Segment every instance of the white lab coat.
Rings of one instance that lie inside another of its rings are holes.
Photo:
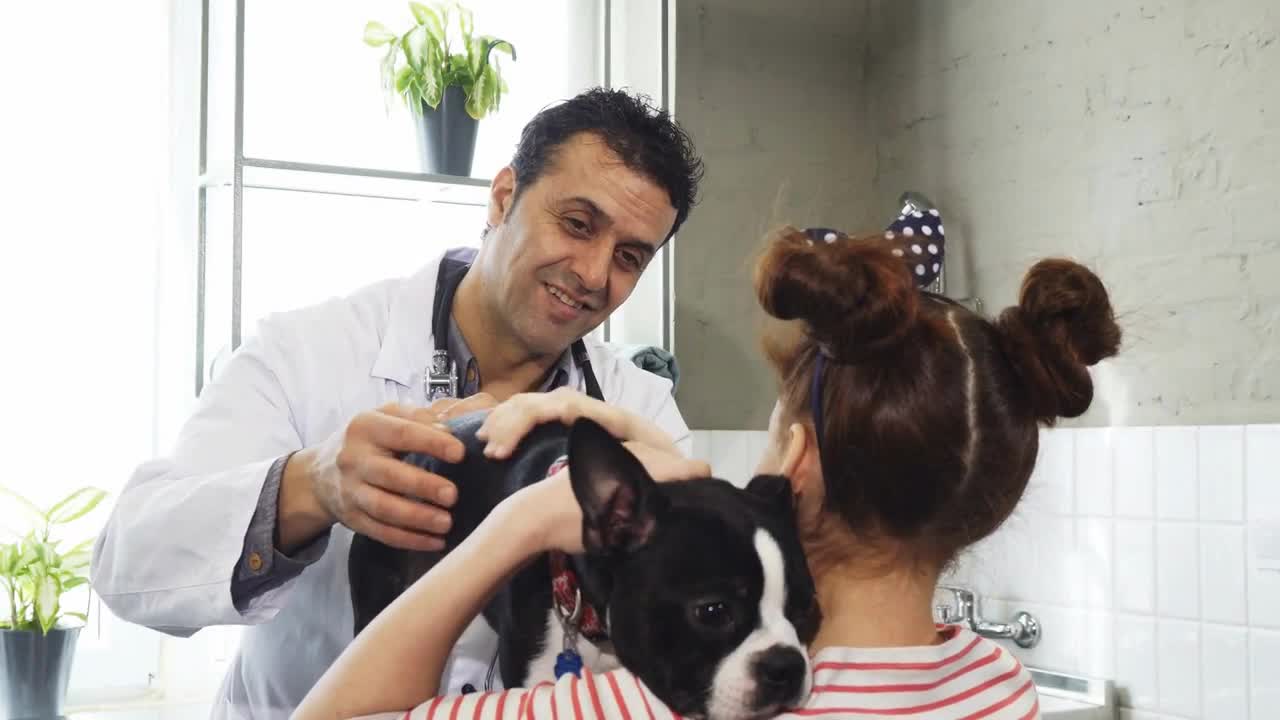
[[[353,637],[347,566],[351,531],[336,526],[323,556],[291,581],[252,600],[243,614],[231,603],[231,580],[242,554],[244,538],[272,461],[286,453],[321,442],[360,412],[391,402],[425,404],[422,377],[434,345],[430,328],[439,257],[412,277],[381,282],[347,297],[265,319],[206,388],[192,417],[184,424],[171,454],[142,464],[128,482],[93,550],[91,583],[106,604],[121,618],[182,638],[210,625],[246,624],[240,650],[228,672],[213,711],[213,718],[285,718]],[[687,453],[691,444],[689,431],[672,398],[671,382],[642,370],[601,343],[588,339],[586,345],[605,400],[651,419],[668,432]],[[497,639],[484,620],[476,620],[456,647],[441,688],[456,693],[466,683],[483,690]],[[573,365],[568,385],[583,389],[581,374]]]

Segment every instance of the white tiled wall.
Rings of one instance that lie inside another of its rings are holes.
[[[1031,666],[1114,679],[1127,719],[1280,719],[1280,571],[1262,569],[1253,554],[1257,538],[1280,527],[1280,425],[1252,426],[1058,429],[1043,432],[1038,467],[1022,504],[1002,529],[962,557],[948,582],[970,586],[982,596],[984,615],[1002,620],[1023,608],[1039,616],[1045,629],[1041,645],[1030,651],[1014,650]],[[747,481],[766,442],[765,433],[708,431],[694,433],[695,453],[711,462],[718,475],[739,483]]]

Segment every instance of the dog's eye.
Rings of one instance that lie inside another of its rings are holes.
[[[720,629],[728,625],[732,621],[732,616],[726,603],[719,601],[698,604],[694,608],[694,616],[698,623],[710,628]]]

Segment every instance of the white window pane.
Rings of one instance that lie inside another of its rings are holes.
[[[81,486],[96,485],[110,493],[94,512],[51,531],[63,550],[96,535],[135,465],[154,453],[156,382],[156,261],[169,219],[170,116],[170,3],[146,0],[122,8],[103,3],[7,3],[2,11],[5,39],[0,48],[9,108],[41,108],[40,112],[8,112],[0,142],[5,167],[0,192],[7,200],[0,222],[7,253],[0,267],[0,322],[7,340],[0,364],[0,397],[4,404],[5,471],[0,483],[45,508]],[[142,628],[100,624],[83,585],[60,598],[62,610],[91,613],[75,649],[70,692],[72,698],[109,692],[138,695],[158,663],[159,634]],[[31,29],[56,26],[64,47],[93,48],[105,37],[128,37],[130,41],[93,55],[91,73],[110,82],[84,83],[73,92],[47,79],[85,72],[84,53],[47,53],[47,39]],[[33,523],[11,498],[0,497],[0,544],[33,529]],[[93,132],[74,130],[85,107],[95,107]],[[39,73],[27,70],[34,57],[41,57]],[[10,611],[6,592],[0,612]]]
[[[363,28],[370,19],[381,22],[394,32],[403,32],[413,21],[406,1],[380,0],[356,3],[344,0],[276,0],[247,4],[245,22],[245,155],[338,165],[419,171],[412,118],[402,100],[396,99],[388,111],[378,75],[381,50],[362,43]],[[523,126],[541,108],[601,82],[599,0],[540,0],[536,3],[511,0],[467,0],[475,16],[475,33],[507,39],[517,48],[517,61],[502,55],[500,65],[511,92],[503,97],[500,109],[480,122],[473,176],[487,178],[508,162]]]
[[[288,310],[347,294],[375,281],[414,274],[435,255],[450,247],[478,246],[485,222],[486,208],[477,206],[247,188],[244,195],[243,248],[243,327],[246,334],[252,332],[257,320],[271,312]]]

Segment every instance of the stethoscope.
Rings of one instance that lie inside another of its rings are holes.
[[[432,332],[435,344],[430,363],[424,374],[424,393],[428,404],[442,398],[458,397],[458,379],[457,364],[450,355],[448,348],[449,321],[454,295],[459,284],[471,265],[477,251],[473,248],[464,248],[451,251],[442,259],[437,279],[432,321]],[[604,401],[600,387],[592,369],[590,359],[583,341],[579,339],[572,344],[570,350],[575,364],[581,373],[587,394],[594,399]],[[498,662],[498,654],[496,650],[490,661],[484,682],[486,691],[493,688]],[[463,692],[473,692],[475,687],[468,685],[463,687]]]
[[[456,289],[473,262],[477,252],[476,248],[461,248],[447,252],[442,260],[438,273],[433,310],[432,325],[434,347],[429,365],[423,373],[424,395],[428,404],[442,398],[457,398],[459,393],[457,364],[448,351],[449,318]],[[575,365],[582,375],[586,393],[596,400],[604,401],[601,389],[592,369],[590,359],[583,340],[579,339],[571,345],[570,350]]]

